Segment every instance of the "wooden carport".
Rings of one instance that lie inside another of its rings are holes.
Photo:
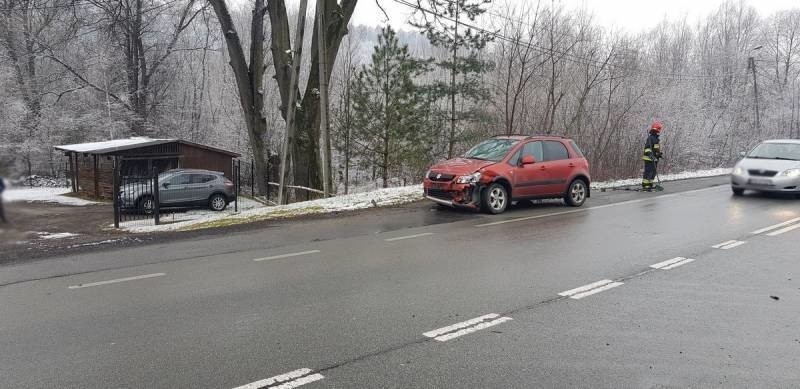
[[[124,176],[144,176],[154,171],[159,172],[179,168],[196,168],[223,172],[226,177],[233,179],[233,161],[239,154],[229,151],[178,139],[157,139],[142,137],[96,142],[55,146],[55,149],[63,151],[69,159],[69,173],[72,183],[72,191],[84,197],[110,199],[113,193],[115,161],[120,161],[120,173]]]

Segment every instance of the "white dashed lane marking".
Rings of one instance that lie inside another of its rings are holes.
[[[681,257],[677,257],[672,259],[655,264],[650,266],[651,268],[665,270],[669,270],[689,263],[695,261],[695,259]]]
[[[729,241],[723,242],[716,245],[710,246],[713,248],[725,250],[731,249],[742,245],[746,243],[746,241],[730,240]]]
[[[624,284],[621,282],[616,282],[606,279],[589,284],[563,292],[557,294],[560,296],[567,297],[574,299],[579,299],[598,293],[605,291]]]
[[[784,233],[792,231],[796,229],[800,228],[800,224],[796,224],[788,227],[783,228],[779,230],[768,233],[767,236],[775,236],[780,235]]]
[[[150,274],[109,280],[75,285],[69,286],[68,289],[77,289],[104,285],[117,283],[145,279],[163,276],[166,274],[164,273],[153,273],[155,274]]]
[[[308,255],[313,254],[320,253],[320,250],[309,250],[311,251],[306,251],[294,253],[285,254],[272,256],[269,257],[259,258],[254,259],[254,261],[264,261],[277,259],[288,258],[292,257]]]
[[[787,221],[770,226],[757,230],[752,232],[752,234],[756,235],[760,234],[793,224],[799,222],[800,222],[800,217],[799,217]],[[797,228],[799,227],[794,227]]]
[[[316,381],[322,380],[324,376],[318,373],[312,374],[312,370],[308,368],[304,368],[290,372],[254,382],[234,388],[235,389],[259,389],[263,388],[278,389],[289,389],[298,387]]]
[[[502,317],[496,313],[492,313],[472,319],[423,333],[424,336],[443,342],[481,330],[512,320],[510,317]]]
[[[416,238],[430,236],[435,234],[432,233],[421,233],[417,234],[405,236],[384,239],[384,241],[389,242],[391,242],[403,240]]]

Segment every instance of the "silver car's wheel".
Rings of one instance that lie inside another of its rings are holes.
[[[226,200],[223,196],[219,194],[214,194],[216,195],[212,195],[209,201],[209,205],[212,211],[218,211],[216,212],[222,211],[226,208],[227,204]]]
[[[568,189],[567,193],[565,197],[566,202],[571,206],[578,207],[583,205],[587,197],[587,187],[584,181],[580,179],[575,179],[570,185]]]
[[[485,211],[494,214],[498,214],[505,211],[509,202],[509,197],[505,187],[497,183],[493,183],[489,187],[485,189],[482,197],[483,207]]]

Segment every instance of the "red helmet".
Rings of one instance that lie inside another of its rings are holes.
[[[662,128],[662,123],[658,121],[656,121],[652,123],[651,128],[651,132],[654,132],[658,134],[661,132]]]

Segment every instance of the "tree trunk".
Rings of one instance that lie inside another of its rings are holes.
[[[293,148],[293,176],[296,183],[305,182],[310,188],[323,188],[320,146],[320,118],[319,114],[320,104],[317,92],[320,86],[316,23],[314,23],[314,31],[312,35],[311,62],[306,89],[298,102],[299,106],[295,113],[296,137]],[[285,120],[290,86],[289,56],[285,52],[291,50],[288,19],[284,0],[272,0],[267,3],[267,11],[270,17],[272,32],[272,43],[271,50],[276,69],[275,80],[277,81],[281,98],[281,111]],[[342,39],[347,33],[347,26],[354,10],[357,0],[342,0],[341,6],[334,0],[325,0],[324,17],[327,28],[326,40],[327,68],[326,76],[329,81]]]
[[[248,135],[254,159],[257,186],[259,194],[266,193],[266,182],[261,178],[266,176],[265,146],[264,139],[267,129],[266,121],[262,114],[263,104],[263,93],[261,92],[264,68],[263,59],[264,42],[263,27],[263,20],[265,11],[264,0],[255,0],[251,27],[252,39],[250,51],[251,59],[249,69],[246,61],[244,51],[230,14],[224,0],[209,0],[215,11],[227,45],[230,58],[230,65],[235,75],[240,102],[248,131]]]

